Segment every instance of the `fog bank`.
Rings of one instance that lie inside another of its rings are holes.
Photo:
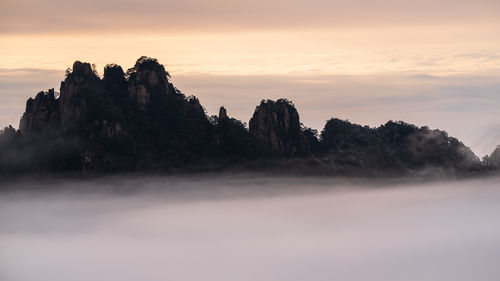
[[[129,180],[113,178],[104,180],[75,182],[54,181],[38,184],[12,184],[0,195],[0,279],[7,281],[34,280],[122,280],[274,280],[454,280],[499,280],[500,240],[500,187],[499,178],[435,183],[392,184],[341,181],[325,178],[273,178],[242,176],[241,177],[143,178]]]

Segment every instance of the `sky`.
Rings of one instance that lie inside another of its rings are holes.
[[[419,125],[442,129],[461,140],[480,156],[490,153],[500,142],[500,0],[465,1],[397,0],[306,1],[302,0],[274,1],[196,0],[176,1],[128,0],[122,1],[0,0],[0,127],[11,124],[17,127],[27,99],[43,89],[58,88],[66,70],[76,60],[95,63],[100,74],[107,63],[118,63],[125,69],[132,67],[136,59],[144,55],[157,58],[172,75],[172,82],[185,93],[197,95],[209,114],[216,114],[220,105],[226,106],[229,116],[248,122],[257,104],[264,98],[287,98],[295,102],[303,124],[321,131],[327,119],[335,117],[370,126],[378,126],[389,120],[401,120]]]

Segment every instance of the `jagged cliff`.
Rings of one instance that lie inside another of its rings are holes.
[[[150,102],[152,96],[156,93],[171,95],[176,94],[176,91],[172,84],[168,82],[169,74],[165,70],[164,66],[146,57],[141,57],[132,68],[127,71],[129,78],[128,91],[131,98],[136,101],[140,109],[144,110]]]
[[[482,162],[465,145],[441,131],[421,128],[401,122],[390,122],[377,128],[365,127],[334,118],[328,121],[320,136],[315,130],[303,126],[300,122],[299,114],[293,103],[285,99],[262,101],[256,108],[248,127],[240,121],[230,117],[225,107],[220,108],[218,116],[208,117],[198,98],[191,96],[187,97],[174,87],[170,80],[170,75],[156,59],[141,56],[134,66],[125,72],[116,64],[106,65],[102,80],[92,64],[76,61],[67,73],[58,93],[51,89],[46,92],[40,92],[33,98],[28,99],[18,130],[8,127],[0,137],[0,174],[31,172],[97,172],[151,170],[172,171],[199,169],[221,169],[258,162],[249,166],[259,169],[266,167],[262,162],[271,162],[275,168],[292,159],[301,162],[301,169],[308,169],[303,165],[314,165],[311,170],[329,173],[379,174],[387,173],[406,174],[419,169],[438,168],[450,173],[467,173],[497,169],[500,162],[500,149]]]
[[[306,155],[310,153],[309,147],[301,128],[301,124],[299,119],[299,115],[292,103],[284,99],[280,99],[275,102],[271,100],[263,100],[260,105],[256,107],[255,111],[249,123],[249,127],[250,133],[266,147],[270,148],[272,152],[289,155]]]
[[[26,104],[26,109],[21,119],[19,127],[22,133],[28,133],[32,131],[38,131],[50,128],[55,128],[58,126],[60,118],[59,109],[59,100],[56,99],[54,89],[49,89],[49,92],[39,92],[34,98],[29,98]]]
[[[187,162],[192,158],[200,157],[212,149],[203,145],[211,138],[212,130],[211,125],[198,99],[194,96],[186,97],[176,89],[169,80],[169,75],[156,59],[142,57],[125,74],[120,66],[113,64],[107,65],[104,70],[104,76],[102,80],[90,63],[75,62],[72,69],[68,70],[65,79],[61,84],[59,96],[52,89],[47,92],[40,92],[34,99],[30,98],[26,105],[26,110],[20,122],[20,133],[24,136],[36,134],[48,141],[56,136],[69,136],[77,138],[79,143],[78,155],[71,157],[81,159],[77,164],[86,169],[96,169],[118,166],[125,169],[129,165],[142,165],[146,167],[159,164],[174,165]]]

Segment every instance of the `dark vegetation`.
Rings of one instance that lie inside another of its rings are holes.
[[[500,148],[481,161],[463,144],[443,131],[420,128],[407,123],[390,121],[376,129],[333,118],[329,120],[319,135],[317,130],[304,127],[300,122],[298,113],[293,103],[285,99],[275,101],[264,100],[256,108],[247,128],[244,123],[228,116],[225,108],[221,107],[219,115],[208,117],[196,96],[187,97],[170,82],[170,75],[156,59],[141,57],[132,68],[124,72],[120,66],[114,64],[106,65],[102,80],[93,66],[87,63],[75,62],[72,69],[68,69],[59,94],[52,89],[28,99],[19,130],[7,126],[0,136],[0,173],[4,175],[69,173],[80,174],[137,171],[178,172],[241,169],[286,169],[334,174],[409,175],[419,171],[438,170],[446,174],[463,175],[496,171],[500,165]]]

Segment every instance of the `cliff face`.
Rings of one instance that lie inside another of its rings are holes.
[[[60,125],[62,130],[70,130],[83,121],[84,116],[83,115],[87,109],[87,105],[88,97],[90,94],[99,92],[101,87],[99,78],[95,72],[92,69],[90,64],[77,61],[73,65],[73,69],[71,73],[68,74],[66,78],[61,84],[59,102]]]
[[[22,133],[38,132],[50,129],[65,131],[74,130],[85,125],[89,121],[88,110],[88,103],[97,95],[103,93],[102,82],[89,63],[84,63],[77,61],[73,65],[72,71],[68,72],[65,80],[61,82],[59,97],[56,97],[53,88],[47,92],[41,92],[33,99],[27,100],[26,109],[20,123],[20,129]]]
[[[51,89],[47,92],[39,92],[34,98],[29,98],[26,104],[26,109],[21,119],[19,127],[22,133],[37,132],[46,129],[52,128],[56,128],[59,122],[59,103],[55,96],[54,89]]]
[[[140,109],[145,110],[148,104],[150,103],[152,95],[157,94],[175,94],[172,90],[173,88],[167,80],[168,74],[165,70],[164,66],[158,63],[155,59],[151,59],[146,57],[140,57],[133,68],[128,71],[129,79],[128,91],[131,98],[136,101]]]
[[[125,77],[125,74],[121,66],[114,64],[108,64],[104,69],[104,74],[102,79],[105,89],[105,91],[115,98],[120,98],[124,97],[128,95],[128,82]]]
[[[20,123],[21,134],[40,133],[43,142],[48,142],[60,136],[75,138],[79,144],[78,148],[72,151],[74,157],[80,157],[83,168],[101,169],[105,166],[134,166],[131,160],[146,166],[156,162],[164,164],[179,163],[204,154],[211,149],[208,141],[212,130],[204,109],[197,98],[193,96],[187,98],[177,90],[168,80],[168,74],[156,59],[141,57],[131,69],[125,74],[120,66],[113,64],[107,65],[104,70],[104,76],[102,81],[89,63],[75,62],[72,69],[68,70],[65,79],[62,83],[59,98],[52,90],[41,92],[33,99],[28,100],[25,112]]]
[[[279,154],[292,155],[303,155],[309,153],[309,149],[308,144],[302,131],[298,113],[292,103],[284,99],[280,99],[275,102],[270,100],[263,101],[257,106],[249,124],[250,133],[266,147],[271,151]]]
[[[110,128],[104,128],[104,131],[119,131],[120,125],[109,119],[101,113],[112,110],[116,111],[121,109],[116,107],[123,97],[129,96],[141,110],[145,110],[151,99],[152,95],[162,95],[175,94],[175,89],[167,80],[167,74],[163,66],[153,59],[141,57],[132,69],[129,69],[129,80],[126,79],[125,74],[120,66],[113,64],[106,66],[102,81],[90,64],[76,61],[60,86],[60,96],[56,98],[53,89],[46,93],[40,92],[34,99],[30,98],[26,105],[26,111],[22,118],[20,125],[21,132],[39,131],[48,128],[59,129],[63,131],[73,130],[84,127],[88,129],[94,125],[113,124]],[[186,106],[186,111],[196,111],[199,115],[201,106],[195,99],[190,107]]]

